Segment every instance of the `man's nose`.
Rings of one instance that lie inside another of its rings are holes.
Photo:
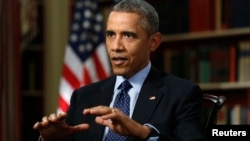
[[[122,50],[123,48],[123,43],[121,38],[120,37],[116,37],[118,38],[115,38],[114,43],[113,41],[112,49],[115,50]]]

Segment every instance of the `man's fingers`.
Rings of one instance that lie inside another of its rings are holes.
[[[96,117],[95,121],[97,122],[95,123],[99,123],[98,124],[110,127],[112,126],[112,120],[110,119],[104,119],[101,117]]]
[[[58,119],[61,120],[65,118],[67,114],[63,112],[64,113],[59,113],[58,115]]]
[[[37,122],[33,125],[33,129],[38,129],[43,126],[46,126],[48,123],[48,117],[44,116],[41,121],[42,122]]]
[[[89,129],[89,124],[81,124],[74,126],[74,130],[77,131],[84,131],[88,129]]]
[[[112,113],[112,108],[105,106],[95,106],[97,107],[88,108],[83,110],[83,114],[86,114],[84,115],[88,114],[99,115],[103,115]]]
[[[66,113],[61,113],[57,115],[54,113],[53,113],[48,116],[44,116],[41,120],[41,122],[37,122],[33,125],[33,129],[38,129],[42,127],[46,127],[50,122],[56,122],[62,120],[66,117]]]
[[[95,121],[97,121],[95,122],[101,125],[105,125],[106,126],[104,123],[104,120],[100,117],[96,117]]]
[[[54,113],[50,115],[48,119],[51,121],[55,121],[57,117],[56,114],[55,115]]]
[[[42,122],[48,122],[48,118],[49,117],[45,116],[42,118]]]
[[[33,129],[38,129],[40,125],[40,122],[36,122],[33,127]]]

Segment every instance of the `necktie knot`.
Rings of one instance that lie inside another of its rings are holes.
[[[123,93],[127,93],[128,92],[131,87],[132,89],[132,85],[128,82],[130,81],[126,80],[123,82],[122,82],[118,88],[119,90],[120,88]]]

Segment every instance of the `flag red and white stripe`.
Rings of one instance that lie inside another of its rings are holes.
[[[106,49],[104,42],[104,37],[102,20],[102,16],[99,11],[98,4],[98,0],[76,0],[73,18],[69,40],[67,47],[66,46],[64,61],[61,80],[60,79],[59,94],[59,99],[58,112],[66,112],[68,108],[70,100],[71,95],[73,90],[85,85],[101,80],[107,77],[111,74],[110,66]]]

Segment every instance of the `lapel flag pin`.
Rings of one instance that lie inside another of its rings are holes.
[[[151,100],[155,100],[157,98],[154,96],[152,96],[148,99]]]

